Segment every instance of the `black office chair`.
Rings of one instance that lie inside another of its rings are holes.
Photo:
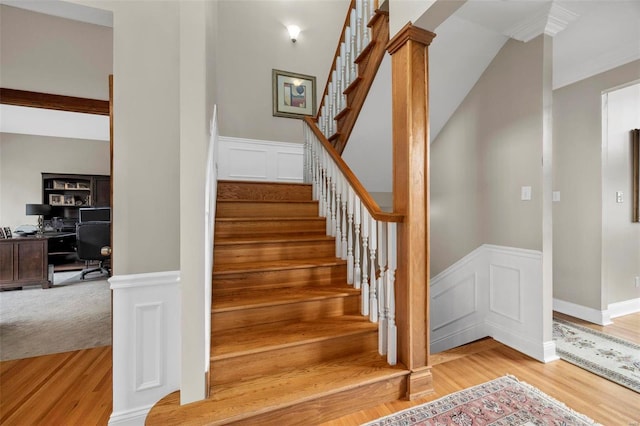
[[[90,221],[86,222],[80,222],[76,225],[77,253],[79,259],[85,261],[85,268],[80,275],[83,280],[87,274],[99,271],[102,274],[111,275],[111,269],[108,263],[110,260],[110,232],[111,222],[95,221]],[[90,267],[90,261],[99,261],[99,266]]]

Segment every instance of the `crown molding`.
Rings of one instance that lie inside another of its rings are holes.
[[[504,35],[520,41],[527,42],[542,34],[554,36],[563,30],[572,22],[577,19],[579,15],[551,1],[548,9],[537,14],[520,22],[504,32]]]

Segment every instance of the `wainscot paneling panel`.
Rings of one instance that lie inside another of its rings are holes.
[[[476,339],[489,336],[540,361],[546,362],[556,359],[554,342],[543,342],[542,253],[538,251],[490,245],[482,245],[431,280],[431,348],[434,353],[464,344]]]
[[[113,293],[113,411],[109,421],[109,425],[143,425],[148,412],[155,403],[169,393],[178,389],[180,385],[180,302],[180,274],[176,271],[115,276],[109,279]]]
[[[226,180],[241,180],[287,182],[303,182],[303,145],[298,143],[269,141],[219,136],[219,179]]]

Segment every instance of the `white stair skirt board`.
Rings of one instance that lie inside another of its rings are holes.
[[[430,296],[431,352],[436,353],[485,337],[489,336],[542,362],[557,360],[554,341],[543,342],[542,253],[538,251],[484,244],[432,279]]]
[[[115,276],[109,279],[113,293],[113,410],[108,425],[143,425],[147,414],[156,402],[166,395],[179,389],[180,383],[180,284],[180,275],[178,271],[139,274]]]
[[[219,172],[218,179],[225,180],[240,180],[282,182],[303,182],[303,151],[304,145],[301,143],[281,142],[220,136],[218,141],[219,145]]]
[[[553,301],[553,310],[577,318],[600,325],[608,325],[612,324],[609,310],[605,310],[603,311],[554,298]]]

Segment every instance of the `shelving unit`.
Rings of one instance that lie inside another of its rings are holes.
[[[66,227],[68,222],[73,227],[78,218],[78,209],[84,207],[110,207],[110,176],[100,175],[61,174],[47,173],[42,173],[42,186],[43,190],[42,199],[43,204],[48,204],[52,206],[51,213],[45,217],[45,220],[55,217],[63,218]]]

